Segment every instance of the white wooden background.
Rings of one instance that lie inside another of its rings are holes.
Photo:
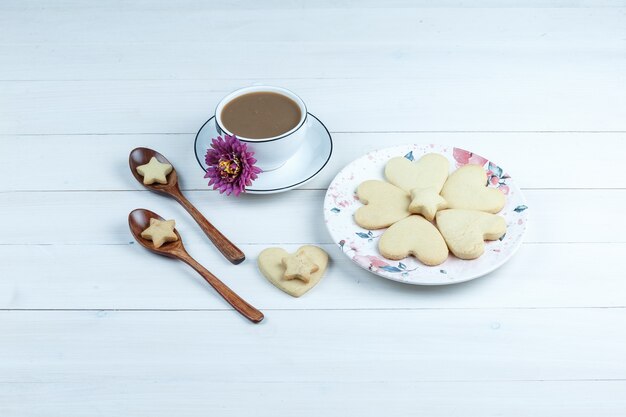
[[[0,8],[0,417],[51,416],[410,416],[626,416],[626,223],[624,216],[626,201],[626,1],[618,0],[445,1],[436,3],[425,1],[152,1],[1,0]],[[465,147],[498,161],[521,183],[533,213],[525,244],[511,262],[489,276],[463,285],[437,288],[412,287],[384,280],[357,268],[334,247],[323,225],[321,208],[325,187],[341,167],[371,149],[413,142],[437,142]],[[257,81],[280,85],[297,91],[334,134],[335,152],[328,167],[304,188],[279,195],[226,198],[208,190],[192,153],[193,136],[225,92]],[[266,314],[265,322],[254,326],[237,315],[185,265],[153,256],[133,243],[125,221],[129,210],[143,206],[177,219],[190,253]],[[249,255],[244,265],[232,266],[220,255],[176,203],[143,190],[128,173],[127,152],[140,145],[156,148],[174,161],[190,199]],[[304,243],[320,244],[332,255],[332,267],[319,286],[300,299],[292,299],[267,283],[254,268],[257,253],[276,244],[292,250]]]

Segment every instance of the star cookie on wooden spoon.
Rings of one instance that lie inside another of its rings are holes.
[[[143,176],[143,184],[148,185],[152,184],[156,182],[160,184],[167,184],[167,176],[171,173],[173,168],[171,164],[159,162],[155,157],[152,157],[147,165],[141,165],[136,168],[138,173]]]
[[[141,237],[152,241],[155,248],[160,248],[164,243],[177,241],[178,237],[174,231],[176,221],[172,220],[163,221],[152,218],[150,220],[150,226],[141,233]]]

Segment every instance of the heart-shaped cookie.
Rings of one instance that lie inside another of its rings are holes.
[[[434,187],[437,193],[440,192],[448,176],[449,170],[449,162],[447,158],[439,154],[433,153],[423,155],[418,161],[413,162],[404,157],[396,157],[389,160],[385,167],[385,177],[391,183],[408,192],[416,188],[427,188]]]
[[[482,166],[471,164],[460,167],[450,175],[445,183],[441,192],[441,196],[446,200],[448,208],[455,209],[480,210],[490,213],[497,213],[505,206],[505,196],[499,189],[487,187],[487,175]]]
[[[506,232],[506,223],[503,217],[492,214],[479,211],[458,209],[440,210],[436,215],[436,220],[438,228],[446,242],[449,249],[456,257],[468,260],[475,259],[484,254],[485,240],[496,240],[502,237]]]
[[[282,248],[274,247],[263,250],[258,256],[257,261],[259,269],[268,281],[278,288],[290,295],[295,297],[299,297],[315,286],[321,279],[327,268],[328,262],[328,255],[324,250],[318,247],[310,245],[304,245],[297,250],[295,254],[290,254]],[[299,255],[317,267],[308,269],[311,273],[307,275],[308,282],[292,277],[286,279],[285,274],[287,267],[283,260],[299,256]]]
[[[417,215],[412,215],[394,224],[386,230],[380,238],[378,247],[381,254],[386,258],[396,260],[402,259],[410,255],[414,256],[423,263],[427,265],[438,265],[444,262],[448,256],[448,249],[442,236],[434,225],[422,217]]]
[[[409,194],[401,189],[393,185],[383,181],[375,180],[369,180],[360,184],[357,189],[357,195],[360,201],[365,205],[356,210],[354,216],[355,222],[360,226],[369,230],[374,230],[387,227],[398,221],[410,215],[408,208],[411,201]]]

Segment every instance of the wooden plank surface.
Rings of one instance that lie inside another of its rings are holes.
[[[463,148],[492,159],[506,170],[522,188],[543,189],[588,189],[626,188],[626,180],[621,163],[615,163],[615,154],[620,152],[626,139],[626,133],[591,133],[561,132],[546,133],[476,132],[468,133],[406,132],[362,133],[332,133],[334,145],[333,155],[326,168],[310,182],[300,189],[326,189],[335,175],[346,165],[370,151],[385,147],[416,143],[437,143]],[[2,185],[2,191],[131,190],[142,190],[141,186],[134,181],[127,169],[128,154],[134,147],[149,146],[163,153],[176,167],[183,189],[207,190],[207,182],[195,158],[193,143],[195,134],[67,135],[0,136],[0,154],[8,156],[1,168],[11,180]],[[32,181],[33,160],[54,160],[53,169],[46,170],[45,180]],[[75,155],[88,155],[83,158],[75,158]]]
[[[331,255],[331,264],[326,276],[318,286],[301,298],[295,299],[277,290],[261,276],[256,267],[256,259],[259,252],[272,243],[240,246],[249,258],[242,264],[234,268],[204,241],[186,245],[192,254],[232,288],[271,317],[274,310],[412,309],[545,308],[583,307],[626,307],[622,258],[626,244],[555,243],[525,244],[510,262],[485,278],[454,286],[432,287],[409,286],[380,278],[358,268],[333,245],[321,245]],[[0,245],[0,258],[10,260],[0,264],[0,309],[151,309],[155,310],[204,309],[230,309],[196,273],[181,263],[152,255],[136,245]],[[292,252],[299,244],[279,244]],[[603,266],[599,268],[598,259],[603,259]],[[121,273],[119,265],[124,265],[125,272]]]
[[[626,285],[622,262],[625,245],[626,178],[622,169],[626,146],[626,1],[548,1],[361,1],[147,1],[7,0],[0,3],[0,177],[0,329],[0,417],[142,416],[343,415],[380,416],[624,416]],[[532,217],[524,245],[511,261],[490,276],[460,285],[432,288],[408,286],[375,277],[340,254],[325,230],[321,206],[326,187],[341,167],[370,150],[407,143],[441,143],[469,149],[502,165],[524,190]],[[302,189],[280,195],[227,198],[207,190],[191,149],[195,132],[227,91],[253,83],[279,84],[297,91],[331,130],[335,146],[332,160],[322,173]],[[131,209],[144,206],[176,220],[190,252],[267,316],[257,327],[243,320],[185,265],[150,254],[131,242],[125,218]],[[223,259],[177,203],[143,190],[128,174],[127,153],[137,145],[156,148],[174,161],[190,199],[249,255],[246,263],[235,267]],[[274,289],[255,269],[256,255],[270,245],[294,250],[304,243],[319,244],[331,254],[331,267],[321,284],[299,300]]]
[[[313,111],[337,131],[440,130],[525,130],[626,131],[622,116],[626,105],[620,92],[626,89],[625,8],[587,9],[446,9],[406,8],[379,9],[363,8],[320,8],[309,2],[304,8],[238,10],[202,7],[197,2],[193,8],[132,7],[121,13],[115,9],[34,7],[18,10],[10,7],[0,15],[0,26],[5,27],[0,54],[2,89],[0,105],[7,117],[0,119],[0,134],[57,133],[180,133],[194,131],[210,114],[217,100],[229,90],[251,83],[276,81],[299,92]],[[305,22],[298,30],[288,30],[285,22]],[[30,111],[35,102],[45,107],[45,111]],[[290,60],[273,59],[277,50]]]
[[[512,77],[508,74],[472,79],[459,75],[453,79],[378,79],[365,81],[357,79],[290,79],[279,84],[297,92],[306,103],[309,110],[335,131],[520,131],[626,131],[626,122],[622,116],[626,110],[621,92],[626,86],[624,71],[616,72],[607,77],[602,75],[585,76],[586,83],[580,84],[580,76],[546,71],[539,79],[525,73]],[[217,82],[208,80],[74,81],[3,82],[2,106],[5,117],[0,120],[0,134],[171,133],[195,132],[211,115],[218,100],[233,89],[264,80],[228,80]],[[33,102],[45,106],[45,111],[32,111]]]
[[[2,382],[80,382],[96,378],[111,381],[167,381],[169,375],[174,379],[212,383],[227,382],[297,382],[446,381],[593,380],[623,380],[626,376],[622,344],[606,342],[606,331],[611,330],[614,341],[626,337],[626,330],[621,324],[626,317],[626,309],[598,309],[508,310],[414,310],[408,311],[328,310],[276,311],[259,325],[252,324],[231,311],[170,311],[166,312],[146,311],[40,311],[0,312],[0,330],[7,338],[20,341],[21,350],[5,344],[0,345],[0,357],[6,358],[0,364]]]
[[[570,2],[570,8],[556,8],[554,3],[549,8],[447,8],[411,7],[411,2],[405,1],[402,7],[360,7],[352,2],[338,3],[336,7],[328,7],[334,3],[327,0],[318,7],[314,1],[293,3],[294,7],[283,7],[281,2],[275,2],[273,7],[244,6],[235,8],[221,5],[217,1],[207,2],[194,1],[192,7],[181,7],[174,4],[141,2],[136,6],[99,5],[93,1],[87,6],[75,7],[80,1],[73,1],[47,7],[48,1],[32,2],[33,7],[10,8],[10,2],[0,17],[0,24],[5,27],[3,43],[26,43],[41,42],[50,43],[155,42],[186,43],[195,41],[212,42],[288,42],[297,43],[314,41],[332,43],[339,41],[378,42],[398,42],[423,38],[427,42],[459,42],[488,41],[507,45],[511,42],[529,40],[536,44],[561,42],[572,45],[594,45],[609,40],[620,41],[610,35],[623,34],[622,20],[626,6],[622,1],[619,8],[577,8],[578,2]],[[539,38],[543,33],[552,34],[546,39]]]
[[[37,417],[44,415],[56,417],[81,417],[96,411],[105,415],[119,413],[120,409],[137,417],[175,414],[182,417],[197,416],[200,410],[211,410],[218,415],[238,417],[254,409],[255,416],[268,417],[297,413],[301,416],[344,415],[362,407],[361,416],[376,417],[382,414],[391,417],[405,416],[407,412],[435,417],[459,416],[474,411],[485,417],[543,415],[566,415],[570,417],[585,417],[592,415],[611,417],[622,417],[620,409],[626,406],[622,395],[626,387],[624,381],[508,381],[486,382],[480,381],[374,382],[290,382],[262,383],[238,382],[202,383],[179,380],[160,382],[146,380],[127,385],[104,381],[99,378],[79,383],[7,383],[0,392],[0,411],[10,415]],[[22,403],[30,403],[26,409]]]
[[[4,224],[0,244],[125,244],[132,240],[127,223],[128,213],[136,208],[148,208],[167,218],[174,218],[185,242],[195,243],[201,242],[207,247],[211,244],[196,224],[178,203],[166,197],[146,191],[126,192],[87,191],[83,192],[21,192],[1,194],[0,209],[12,214],[14,221]],[[238,243],[333,243],[325,227],[322,206],[325,190],[297,190],[277,195],[250,195],[238,199],[226,197],[210,191],[191,191],[187,193],[189,199],[230,239]],[[626,200],[626,190],[586,190],[525,190],[531,218],[525,241],[536,243],[607,242],[626,243],[626,224],[621,221]],[[258,218],[263,218],[264,227],[259,227]],[[30,223],[28,229],[21,226],[26,220]],[[583,212],[587,217],[581,218]]]

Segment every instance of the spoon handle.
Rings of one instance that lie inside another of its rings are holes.
[[[209,238],[223,255],[233,264],[239,264],[245,260],[245,254],[227,238],[204,217],[201,212],[196,209],[194,205],[187,200],[180,190],[176,190],[173,194],[175,198],[189,213],[194,219]]]
[[[180,259],[194,269],[236,310],[246,318],[254,323],[258,323],[263,320],[264,316],[262,312],[249,304],[232,290],[218,278],[205,268],[189,255],[186,252],[179,254]]]

